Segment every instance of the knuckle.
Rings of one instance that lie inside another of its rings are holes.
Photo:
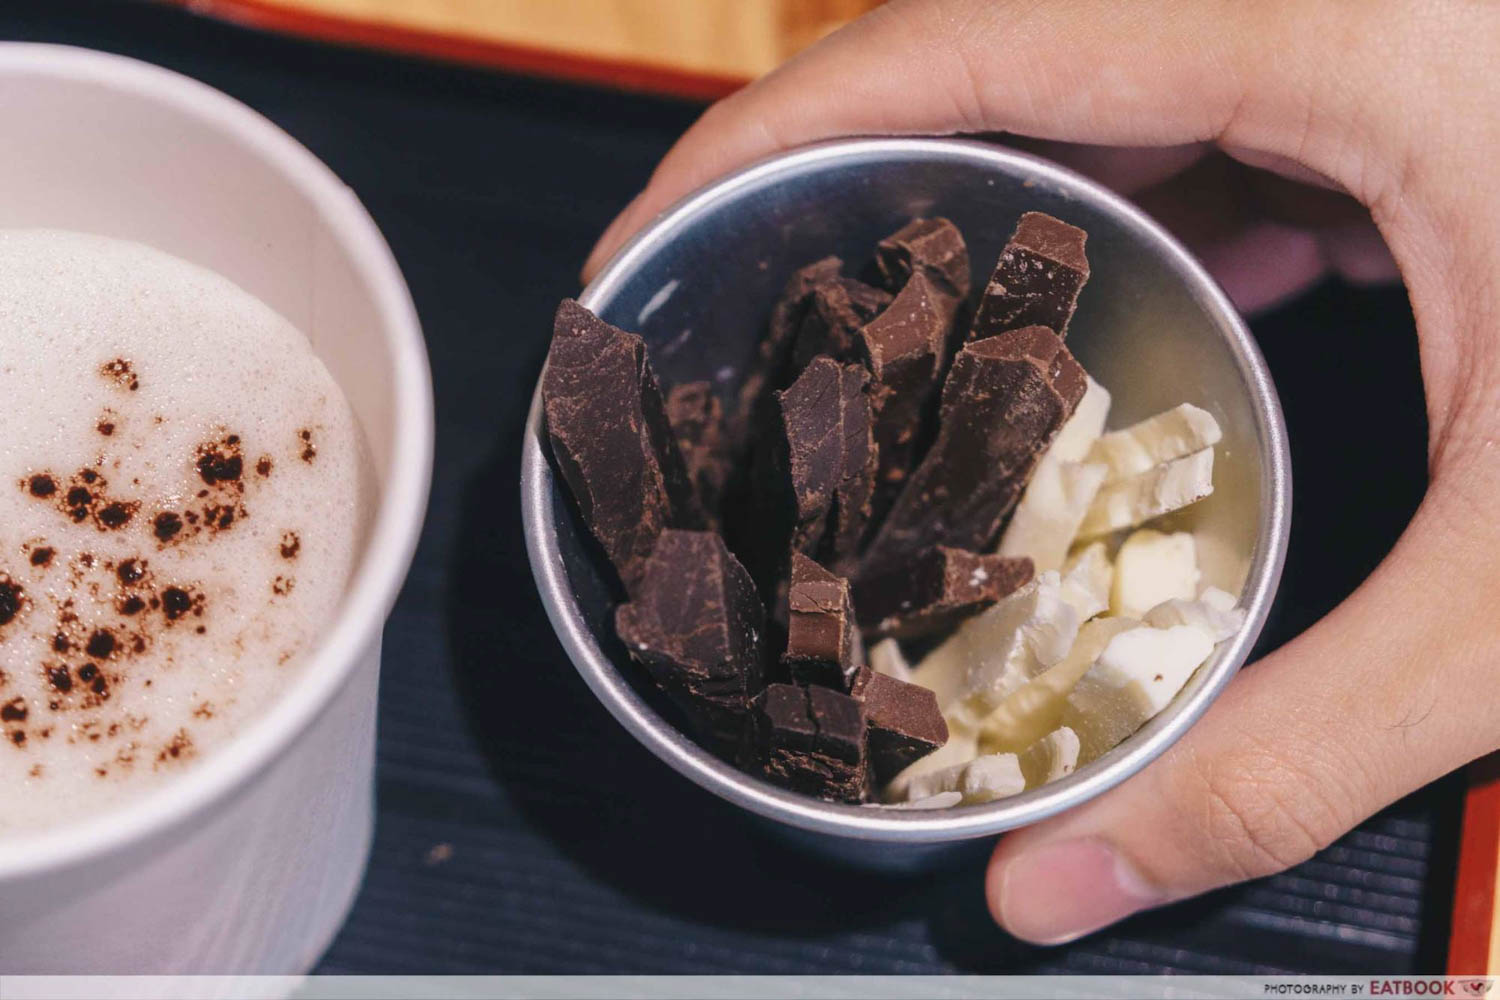
[[[1276,751],[1254,745],[1213,760],[1195,758],[1177,772],[1181,787],[1173,791],[1196,812],[1193,825],[1206,836],[1200,843],[1206,865],[1235,881],[1277,873],[1307,860],[1344,830],[1344,811],[1335,800],[1340,796],[1321,786],[1291,760],[1284,747]]]

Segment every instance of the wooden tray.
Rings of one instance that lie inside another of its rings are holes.
[[[827,33],[876,6],[882,0],[170,0],[197,12],[253,27],[323,40],[390,50],[525,73],[701,99],[719,98],[766,72]]]

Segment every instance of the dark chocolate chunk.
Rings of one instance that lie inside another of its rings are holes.
[[[889,293],[852,278],[837,277],[817,284],[810,290],[794,348],[793,373],[801,373],[814,358],[825,355],[844,362],[858,360],[857,335],[862,327],[876,318],[893,300]]]
[[[701,508],[712,518],[716,515],[730,468],[729,443],[725,434],[722,405],[707,380],[675,386],[666,397],[667,414],[690,479],[696,491]]]
[[[914,219],[890,236],[880,241],[875,252],[875,266],[883,288],[898,293],[915,273],[925,274],[938,295],[945,299],[949,315],[969,293],[971,284],[970,261],[967,247],[961,232],[947,219],[940,218]]]
[[[878,465],[872,515],[877,521],[889,509],[911,471],[927,405],[942,366],[951,314],[924,272],[915,272],[884,312],[858,332],[860,356],[872,375],[871,404],[874,415],[873,435],[878,448]]]
[[[850,696],[825,687],[770,684],[756,702],[741,759],[742,767],[788,789],[827,799],[852,802],[864,801],[870,791],[869,769],[865,751],[866,723],[860,704]]]
[[[936,546],[918,555],[913,561],[890,564],[855,580],[855,596],[861,624],[875,635],[903,638],[916,637],[957,625],[961,620],[989,606],[1028,583],[1035,571],[1031,560]]]
[[[949,733],[934,693],[927,688],[883,675],[866,667],[861,669],[855,681],[852,696],[862,704],[867,724],[867,752],[874,778],[880,785],[888,782],[908,766],[940,748],[948,741]]]
[[[786,651],[783,658],[794,681],[800,684],[815,684],[847,691],[863,658],[848,581],[830,572],[811,559],[799,553],[792,556],[788,606],[788,635]]]
[[[739,746],[750,704],[763,685],[765,614],[750,576],[713,532],[667,530],[661,533],[632,601],[616,609],[616,631],[632,657],[643,664],[666,694],[679,706],[704,740],[716,751],[729,755]]]
[[[668,528],[699,528],[707,524],[693,493],[681,454],[673,438],[657,382],[641,338],[608,325],[573,300],[564,300],[557,312],[553,338],[543,382],[543,402],[554,455],[584,518],[630,592],[640,582],[659,533]]]
[[[819,560],[837,569],[854,558],[869,517],[878,457],[874,442],[867,373],[860,365],[841,365],[827,357],[816,358],[791,386],[779,395],[795,513],[791,550],[819,556]]]
[[[1006,245],[983,292],[969,335],[971,340],[984,339],[1006,331],[1039,324],[1048,328],[1064,338],[1080,292],[1090,273],[1085,253],[1086,232],[1038,211],[1023,214],[1013,235]]]
[[[1006,516],[1011,512],[1043,451],[1076,406],[1085,386],[1084,372],[1056,336],[1039,327],[1011,332],[968,344],[957,356],[943,388],[937,437],[908,482],[866,552],[859,576],[888,572],[936,545],[982,552],[989,548]]]
[[[844,263],[837,257],[829,256],[804,267],[793,274],[772,309],[766,336],[759,344],[756,357],[751,362],[741,386],[729,428],[731,439],[738,447],[746,446],[754,435],[773,420],[774,400],[771,394],[791,381],[790,373],[792,353],[813,288],[838,278]]]

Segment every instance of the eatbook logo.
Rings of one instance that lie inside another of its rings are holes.
[[[1459,981],[1459,989],[1463,995],[1471,997],[1482,997],[1489,994],[1494,984],[1492,980],[1486,979],[1468,979]]]

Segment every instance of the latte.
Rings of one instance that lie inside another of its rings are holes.
[[[366,514],[367,462],[348,402],[304,335],[263,303],[216,274],[142,245],[61,231],[0,230],[0,839],[100,815],[194,767],[274,703],[337,614],[356,557]]]

